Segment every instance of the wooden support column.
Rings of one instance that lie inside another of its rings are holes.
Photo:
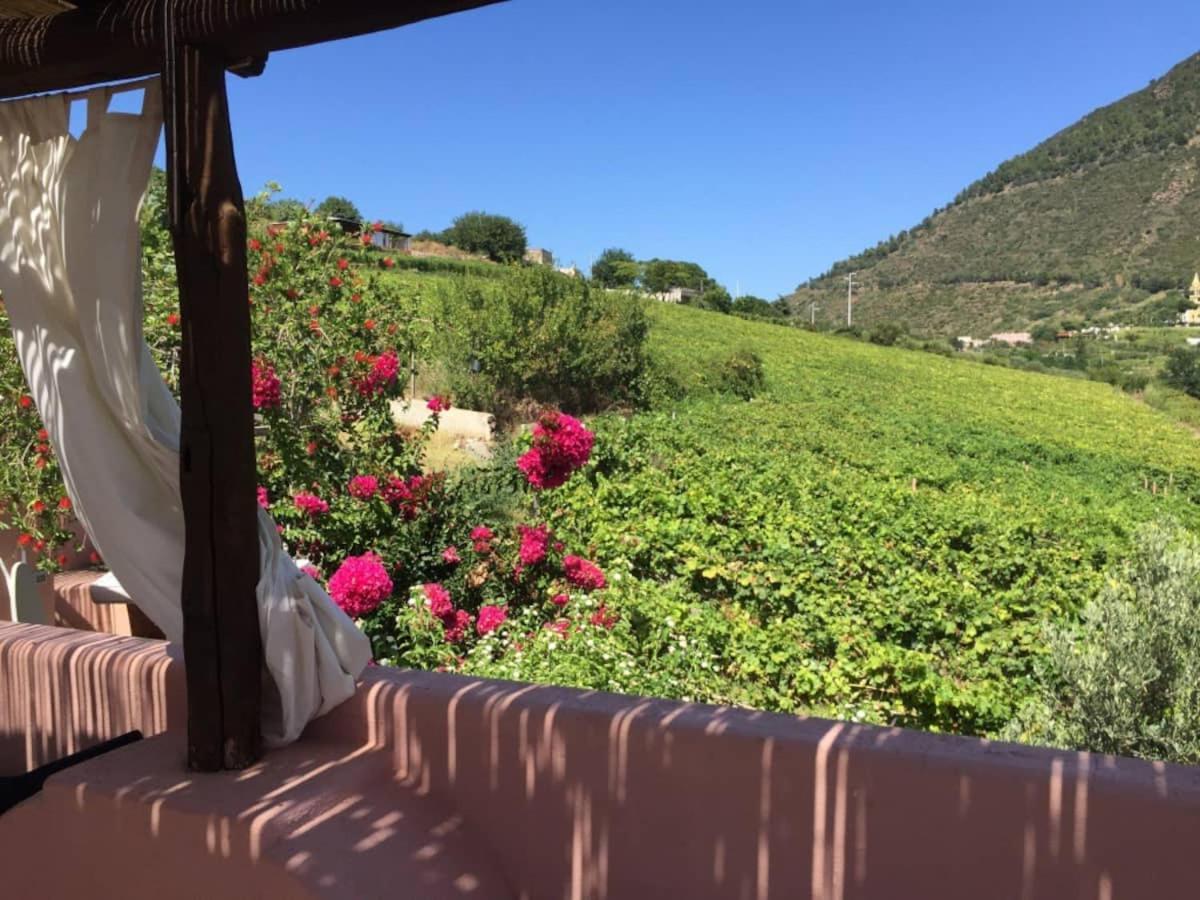
[[[245,768],[261,756],[260,712],[263,659],[256,600],[259,560],[255,490],[256,473],[251,396],[251,354],[244,204],[235,164],[225,85],[226,56],[218,50],[168,44],[164,78],[170,216],[178,279],[182,328],[181,393],[181,493],[186,532],[182,598],[188,708],[188,766],[201,771]]]

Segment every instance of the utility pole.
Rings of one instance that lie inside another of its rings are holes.
[[[819,309],[814,300],[810,305],[810,325],[815,328],[815,312]]]
[[[846,276],[847,288],[847,301],[846,322],[847,328],[852,327],[852,305],[853,299],[854,279],[857,273],[851,272]]]

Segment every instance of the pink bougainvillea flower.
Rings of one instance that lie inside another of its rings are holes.
[[[432,413],[437,414],[447,411],[451,408],[451,403],[445,398],[439,395],[433,395],[427,402],[427,407]]]
[[[329,511],[329,507],[328,503],[316,495],[308,492],[300,492],[293,496],[293,502],[296,508],[301,511],[314,518]]]
[[[322,579],[322,574],[319,569],[310,563],[302,566],[301,571],[308,576],[319,583]]]
[[[447,643],[455,644],[463,641],[471,623],[472,618],[466,610],[460,609],[453,612],[453,617],[444,622],[444,638]]]
[[[544,625],[544,629],[555,633],[562,637],[566,638],[569,634],[570,628],[570,622],[564,618]]]
[[[568,582],[577,587],[587,590],[600,590],[605,588],[607,584],[604,574],[594,563],[574,555],[563,556],[563,571]]]
[[[507,608],[503,606],[485,605],[480,608],[476,625],[477,633],[482,636],[491,633],[507,620]]]
[[[557,411],[544,413],[533,429],[533,440],[531,448],[518,459],[517,464],[531,486],[538,490],[555,488],[565,483],[572,473],[587,463],[595,440],[594,434],[573,417]]]
[[[264,509],[268,509],[270,504],[269,495],[265,486],[259,485],[257,488],[257,501],[259,506]]]
[[[594,626],[602,627],[609,631],[615,626],[617,619],[616,615],[608,612],[606,606],[602,604],[589,618],[589,623]]]
[[[375,476],[367,475],[359,475],[353,477],[350,481],[348,487],[348,491],[351,496],[361,500],[368,500],[375,496],[379,488],[378,480]]]
[[[443,551],[442,556],[443,561],[450,565],[457,565],[461,560],[457,548],[453,545],[448,547]]]
[[[558,607],[565,607],[569,601],[569,596],[565,593],[557,593],[552,597],[551,602]]]
[[[265,409],[278,407],[281,401],[280,380],[272,366],[264,360],[259,359],[252,362],[251,370],[252,380],[252,402],[255,409]]]
[[[381,559],[377,554],[369,552],[360,556],[348,557],[329,580],[328,587],[329,594],[342,609],[353,618],[360,618],[375,611],[392,593],[393,584]]]
[[[357,352],[356,361],[370,362],[371,366],[367,374],[358,380],[355,385],[360,395],[366,397],[381,395],[396,381],[399,370],[399,358],[394,350],[390,350],[377,357],[367,357],[364,353],[361,361]]]
[[[517,525],[520,538],[519,557],[522,564],[526,566],[534,566],[541,562],[545,559],[550,538],[548,528],[544,525],[535,526]]]
[[[425,583],[422,588],[430,612],[437,618],[445,623],[453,619],[454,609],[450,593],[444,586],[438,583]]]
[[[470,534],[471,541],[489,541],[495,536],[491,529],[483,525],[479,525],[474,528]]]

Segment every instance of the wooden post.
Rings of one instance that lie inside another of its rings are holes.
[[[181,493],[186,532],[182,598],[188,708],[188,766],[203,771],[246,768],[261,756],[260,712],[263,659],[256,600],[259,560],[255,491],[256,474],[251,397],[251,349],[244,204],[235,164],[225,85],[226,56],[218,51],[168,43],[164,76],[170,218],[178,279],[182,328],[181,391]]]

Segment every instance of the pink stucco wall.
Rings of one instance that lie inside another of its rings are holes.
[[[178,665],[160,643],[0,625],[1,762],[13,763],[15,747],[61,746],[101,737],[138,718],[169,733],[54,777],[44,795],[0,820],[0,855],[25,841],[27,851],[0,864],[12,885],[59,857],[33,849],[43,830],[84,843],[88,884],[121,877],[125,897],[149,896],[185,869],[193,887],[241,884],[230,896],[429,896],[564,898],[732,898],[1094,900],[1195,898],[1192,851],[1200,837],[1200,770],[811,719],[425,673],[371,670],[356,697],[311,727],[302,742],[243,775],[193,776],[183,770]],[[63,728],[82,731],[73,742],[61,736]]]

